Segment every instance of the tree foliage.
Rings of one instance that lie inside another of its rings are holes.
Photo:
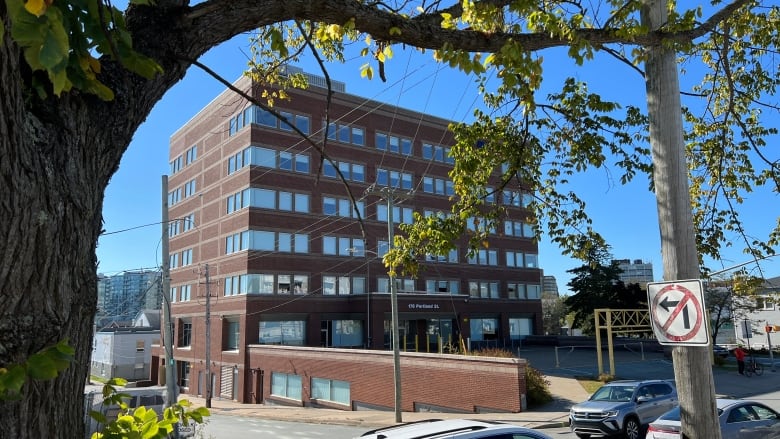
[[[763,279],[751,275],[744,269],[736,273],[729,279],[714,279],[707,282],[705,292],[705,301],[710,317],[710,328],[712,340],[716,340],[721,329],[728,326],[737,327],[739,323],[759,308],[757,297],[763,283]]]
[[[132,398],[129,394],[121,392],[120,387],[126,384],[126,380],[119,378],[114,378],[105,383],[102,390],[104,406],[118,408],[117,417],[109,420],[102,411],[90,411],[90,417],[96,421],[100,427],[99,431],[93,433],[90,439],[128,439],[132,438],[145,439],[163,439],[171,437],[179,437],[173,432],[176,425],[202,424],[210,414],[209,410],[203,407],[193,408],[191,403],[187,400],[180,400],[165,408],[163,413],[159,414],[153,409],[142,406],[131,408],[127,402]]]
[[[555,335],[560,334],[561,328],[566,325],[566,318],[569,311],[565,303],[566,298],[550,292],[543,292],[541,296],[542,308],[542,325],[544,334]]]
[[[607,308],[614,309],[635,309],[647,307],[647,293],[637,284],[626,285],[619,278],[621,271],[617,261],[613,260],[607,246],[599,249],[592,249],[585,264],[579,267],[566,271],[574,275],[572,279],[567,285],[574,294],[565,298],[565,304],[574,315],[573,326],[577,328],[581,328],[584,334],[595,334],[594,310]]]
[[[352,0],[269,0],[262,3],[246,0],[208,0],[191,5],[185,0],[135,1],[122,12],[105,0],[4,0],[0,5],[0,157],[0,176],[9,189],[0,193],[0,235],[3,239],[0,293],[6,306],[0,312],[0,367],[26,363],[30,356],[60,339],[70,336],[75,348],[74,365],[38,392],[24,392],[22,401],[0,403],[6,415],[0,422],[1,430],[17,437],[74,437],[78,434],[31,421],[61,411],[65,427],[80,425],[79,386],[83,386],[89,350],[89,321],[96,310],[95,249],[100,231],[103,192],[135,132],[157,102],[207,50],[239,34],[257,29],[251,72],[268,85],[281,84],[275,68],[307,52],[319,60],[327,77],[326,62],[341,61],[350,42],[364,44],[364,77],[385,79],[384,65],[404,46],[433,51],[434,60],[474,76],[485,104],[471,123],[452,126],[457,142],[452,151],[456,163],[451,175],[456,193],[451,214],[424,218],[404,228],[385,260],[391,271],[416,272],[419,256],[445,253],[464,232],[475,248],[485,245],[504,217],[501,206],[485,202],[490,190],[501,191],[508,182],[518,182],[535,198],[528,200],[526,221],[560,245],[563,252],[583,259],[605,243],[586,212],[586,202],[571,185],[572,175],[591,169],[608,169],[620,184],[645,177],[651,190],[657,189],[656,168],[667,157],[651,156],[649,147],[660,142],[650,137],[664,130],[639,104],[606,101],[576,72],[579,65],[611,59],[626,67],[623,73],[643,76],[656,51],[676,53],[688,85],[684,93],[686,157],[694,224],[663,224],[696,232],[697,257],[718,259],[724,247],[738,245],[752,257],[774,253],[780,239],[780,222],[762,236],[745,228],[740,205],[756,190],[779,191],[778,159],[769,148],[777,132],[772,121],[779,111],[776,99],[780,9],[774,2],[753,0],[716,1],[684,11],[669,3],[661,27],[650,27],[644,19],[656,1],[607,0],[592,5],[568,1],[481,0],[460,2],[356,2]],[[542,52],[561,47],[575,68],[561,83],[544,83],[549,60]],[[57,405],[39,395],[69,394],[70,403]],[[662,227],[663,248],[677,244]],[[660,194],[659,212],[670,209],[666,194]],[[269,101],[285,97],[268,92]]]

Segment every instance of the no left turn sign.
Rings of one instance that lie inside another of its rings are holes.
[[[707,318],[703,297],[701,280],[687,280],[684,281],[649,283],[647,287],[649,308],[653,330],[659,343],[670,345],[709,345],[709,333],[705,319]]]

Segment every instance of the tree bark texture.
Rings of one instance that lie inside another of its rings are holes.
[[[700,279],[697,251],[683,135],[679,80],[675,52],[660,45],[647,47],[646,84],[651,147],[653,157],[654,177],[662,250],[664,281]],[[683,435],[691,439],[719,439],[721,435],[716,412],[714,383],[708,347],[677,346],[673,351],[674,371],[682,413]],[[642,23],[654,30],[666,23],[668,17],[666,0],[646,0]]]

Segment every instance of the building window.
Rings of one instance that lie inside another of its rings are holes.
[[[441,280],[427,279],[426,282],[426,292],[429,294],[459,294],[459,281],[455,280]]]
[[[376,183],[381,186],[388,186],[402,189],[411,190],[413,185],[412,184],[413,178],[412,174],[391,170],[377,168],[377,176]]]
[[[509,267],[524,267],[523,257],[523,253],[519,252],[507,251],[506,254],[506,265]]]
[[[192,213],[181,219],[181,232],[185,232],[190,230],[194,228],[195,226],[195,215],[196,214]],[[179,221],[175,221],[176,224]]]
[[[493,318],[474,318],[470,319],[471,341],[479,341],[494,340],[498,338],[498,320]]]
[[[528,335],[533,335],[533,319],[529,318],[509,318],[510,339],[514,340],[521,339]]]
[[[524,257],[525,261],[525,267],[528,268],[537,268],[539,267],[538,262],[538,256],[537,254],[529,253],[525,253]]]
[[[288,111],[278,111],[279,115],[286,119],[286,122],[276,117],[273,113],[254,105],[253,105],[240,112],[234,117],[230,119],[229,126],[229,135],[233,136],[246,125],[253,124],[261,125],[265,127],[277,129],[285,131],[292,131],[291,124],[300,130],[304,134],[310,134],[310,120],[308,116],[292,113]]]
[[[191,249],[186,249],[181,252],[181,266],[186,266],[192,264],[192,256],[193,250]]]
[[[375,136],[375,145],[376,149],[397,154],[408,155],[406,156],[412,155],[412,140],[383,133],[377,132]]]
[[[311,383],[311,389],[312,393],[311,398],[314,399],[333,402],[345,405],[351,405],[350,392],[350,382],[319,378],[312,378]]]
[[[504,226],[504,234],[508,236],[521,237],[534,237],[535,235],[533,229],[533,225],[519,221],[505,221]]]
[[[257,146],[250,146],[244,150],[228,158],[228,174],[232,174],[247,165],[251,165],[269,168],[273,168],[300,173],[309,173],[310,169],[310,162],[307,154],[284,151],[279,151],[269,148]]]
[[[178,300],[177,289],[176,287],[171,287],[170,290],[170,301],[175,303]]]
[[[194,179],[186,183],[184,187],[184,198],[186,198],[195,195],[196,191],[196,180]]]
[[[321,325],[322,333],[329,335],[324,344],[329,347],[354,347],[363,345],[363,322],[360,320],[332,320],[328,321],[322,320]]]
[[[446,179],[433,177],[423,176],[423,192],[432,194],[450,196],[454,195],[454,186],[452,181]]]
[[[228,351],[235,351],[239,350],[240,322],[236,320],[226,319],[223,322],[223,329],[225,334],[224,339],[225,344],[223,350]]]
[[[228,175],[238,171],[250,163],[250,155],[252,149],[248,148],[233,155],[228,158]]]
[[[301,377],[298,375],[276,372],[272,372],[271,395],[287,398],[300,401],[302,388],[301,383]]]
[[[346,198],[340,198],[323,196],[323,214],[339,216],[349,218],[358,218],[358,211],[361,218],[365,218],[364,205],[364,201],[356,201],[357,211],[353,205],[351,200]]]
[[[192,323],[189,321],[180,320],[179,333],[179,340],[178,347],[190,347],[192,339]]]
[[[411,293],[416,291],[415,286],[415,280],[410,278],[395,278],[396,284],[396,291],[400,293],[404,292]],[[389,285],[389,278],[378,278],[378,292],[390,293]]]
[[[173,175],[180,171],[183,167],[183,159],[181,155],[170,162],[170,171],[171,175]]]
[[[477,298],[499,298],[499,283],[495,281],[469,281],[469,296]]]
[[[468,264],[498,266],[498,252],[495,250],[490,250],[482,249],[477,251],[474,255],[470,255],[468,258]]]
[[[258,343],[263,344],[289,345],[298,346],[303,346],[305,341],[306,326],[305,321],[261,321],[259,324],[259,336]]]
[[[760,296],[755,298],[756,302],[757,309],[762,310],[773,310],[775,309],[775,305],[773,301],[772,301],[770,297],[762,297]]]
[[[274,251],[300,253],[308,253],[308,235],[304,234],[294,234],[290,233],[258,230],[250,230],[228,235],[225,239],[225,254],[229,254],[245,250],[262,251]]]
[[[178,253],[174,253],[169,256],[169,268],[172,269],[178,267],[179,255]]]
[[[349,181],[365,182],[365,169],[364,165],[357,164],[341,161],[335,161],[336,165],[344,178]],[[322,172],[323,176],[331,178],[339,178],[335,165],[326,159],[323,163],[323,168]]]
[[[178,361],[179,371],[179,384],[181,387],[188,388],[189,386],[190,369],[191,369],[190,363],[186,361]]]
[[[365,282],[365,277],[359,276],[346,276],[324,275],[322,277],[322,295],[340,295],[361,294],[365,294],[366,287]]]
[[[350,256],[362,256],[364,253],[365,245],[363,239],[357,238],[345,237],[327,236],[323,236],[323,254],[329,255]]]
[[[137,340],[136,343],[136,352],[144,352],[145,350],[145,341],[143,340]]]
[[[178,203],[182,200],[182,188],[178,188],[168,193],[168,203],[171,207],[172,206]]]
[[[309,280],[308,275],[294,274],[296,275],[282,274],[276,275],[274,274],[259,273],[255,274],[247,274],[224,277],[224,295],[229,296],[249,294],[289,294],[292,288],[293,294],[307,294]],[[290,287],[290,279],[292,279],[292,284]]]
[[[426,255],[426,261],[430,262],[449,263],[458,263],[458,249],[451,249],[447,255]]]
[[[180,290],[181,294],[180,300],[183,302],[186,301],[190,301],[191,299],[191,285],[183,285]]]
[[[413,209],[407,207],[393,206],[393,223],[398,223],[413,224]],[[387,205],[383,204],[377,204],[377,220],[386,222],[388,219],[388,210]]]
[[[450,164],[454,164],[454,158],[450,156],[450,148],[439,145],[435,145],[423,143],[422,148],[422,155],[423,159],[435,161]]]
[[[194,145],[186,151],[185,158],[185,166],[190,164],[194,162],[197,158],[197,145]]]
[[[351,127],[350,125],[339,122],[331,122],[328,126],[328,132],[327,136],[329,140],[337,141],[343,143],[352,144],[358,146],[365,146],[365,138],[364,129],[359,127]]]
[[[304,213],[309,213],[309,194],[304,194],[294,193],[263,188],[249,188],[228,196],[226,204],[226,209],[228,214],[247,207],[252,207]]]
[[[527,299],[526,285],[523,283],[515,283],[511,282],[507,284],[507,295],[509,299]]]
[[[502,193],[502,200],[503,204],[518,207],[524,207],[529,205],[533,200],[533,195],[529,193],[522,193],[518,191],[504,190]]]

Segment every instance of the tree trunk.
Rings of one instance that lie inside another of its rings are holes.
[[[651,146],[653,158],[655,186],[661,238],[664,281],[700,279],[699,266],[688,180],[688,172],[685,155],[679,82],[675,52],[660,45],[648,47],[648,55],[646,63],[646,83]],[[691,439],[719,439],[721,435],[716,411],[714,381],[712,373],[709,349],[705,347],[678,346],[673,350],[674,370],[682,413],[683,435]],[[655,31],[668,21],[667,2],[660,0],[646,0],[643,12],[643,24]]]
[[[165,73],[150,81],[133,76],[120,67],[105,61],[102,80],[117,93],[114,102],[103,102],[93,96],[77,92],[41,98],[30,91],[30,70],[22,65],[20,52],[6,33],[0,48],[0,180],[0,333],[0,367],[26,363],[30,355],[65,339],[75,350],[74,362],[54,380],[30,381],[23,387],[21,400],[0,402],[0,438],[57,438],[70,439],[84,437],[85,416],[83,395],[92,351],[92,331],[97,299],[97,259],[95,250],[102,227],[102,206],[105,189],[134,133],[166,90],[182,77],[187,65],[174,61],[164,65]],[[0,19],[4,18],[4,6],[0,3]]]

